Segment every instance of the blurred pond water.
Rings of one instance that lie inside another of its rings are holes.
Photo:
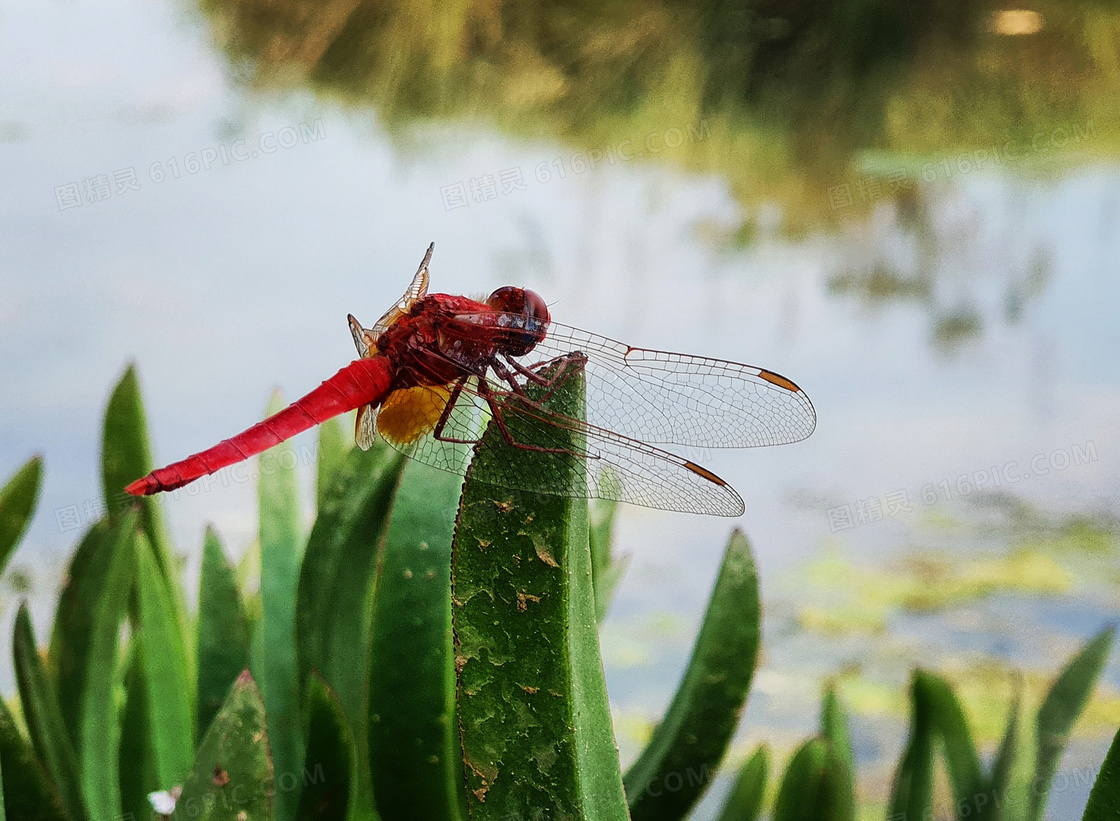
[[[763,739],[782,750],[814,727],[822,680],[835,677],[851,710],[865,799],[881,799],[905,731],[904,682],[916,663],[947,671],[961,686],[981,738],[992,747],[1021,669],[1032,694],[1085,639],[1117,616],[1120,396],[1118,91],[1120,14],[1104,4],[1045,5],[1014,19],[985,4],[948,4],[908,15],[890,5],[767,3],[739,13],[728,4],[546,5],[520,11],[461,3],[450,8],[343,0],[321,3],[212,0],[199,9],[187,4],[34,0],[0,15],[0,465],[5,476],[34,451],[45,453],[47,473],[38,516],[5,581],[2,631],[8,636],[18,592],[29,584],[37,624],[45,629],[66,558],[97,504],[99,419],[109,389],[130,357],[139,363],[158,458],[178,458],[239,430],[259,415],[273,386],[298,396],[353,356],[345,313],[369,322],[400,294],[429,240],[438,242],[431,269],[433,291],[484,293],[509,282],[541,291],[556,319],[636,344],[753,362],[793,377],[814,399],[821,423],[811,440],[779,449],[699,454],[747,500],[742,521],[759,557],[767,617],[763,661],[734,754]],[[622,754],[632,757],[677,684],[727,537],[728,522],[625,507],[618,520],[617,551],[634,556],[602,637]],[[229,479],[167,500],[169,519],[189,569],[197,568],[202,527],[212,520],[238,555],[256,532],[254,487]],[[1113,661],[1066,764],[1096,767],[1120,717],[1120,663]],[[1078,817],[1088,788],[1053,795],[1053,817]],[[315,439],[302,437],[303,477],[309,501]]]

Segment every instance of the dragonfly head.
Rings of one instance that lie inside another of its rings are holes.
[[[522,356],[532,350],[545,336],[550,320],[550,316],[545,302],[542,297],[533,291],[510,286],[506,286],[495,291],[487,298],[486,304],[494,310],[505,314],[500,319],[500,323],[513,332],[502,336],[504,351],[512,356]]]

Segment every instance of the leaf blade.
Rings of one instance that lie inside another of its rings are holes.
[[[1120,730],[1113,741],[1098,773],[1089,797],[1082,821],[1117,821],[1120,817]]]
[[[36,506],[42,479],[42,457],[36,456],[27,461],[6,483],[0,491],[0,574],[6,568],[7,564],[27,529]]]
[[[928,707],[933,728],[943,743],[944,755],[954,795],[954,806],[960,808],[971,806],[986,790],[986,783],[982,773],[979,755],[972,740],[970,728],[959,701],[947,682],[938,675],[919,670],[916,674],[916,687],[922,690],[922,700]]]
[[[910,733],[905,752],[896,770],[888,806],[888,817],[913,818],[924,818],[932,815],[933,776],[933,748],[934,732],[928,706],[925,702],[924,691],[918,688],[916,675],[911,681],[911,716]]]
[[[818,738],[812,738],[805,742],[795,753],[787,766],[775,803],[773,821],[816,821],[819,817],[819,809],[826,771],[828,755],[827,743]]]
[[[120,728],[116,701],[116,686],[121,628],[128,610],[129,593],[133,576],[135,544],[139,519],[137,511],[128,511],[109,533],[103,574],[100,580],[88,632],[89,651],[87,655],[80,698],[78,753],[82,774],[83,790],[91,818],[116,818],[121,812],[119,769]]]
[[[466,812],[455,700],[455,680],[451,612],[450,564],[461,478],[412,461],[405,467],[393,504],[377,581],[371,639],[369,698],[369,760],[374,798],[383,821],[401,821],[415,817],[452,819],[464,817]]]
[[[312,673],[308,683],[305,709],[307,733],[305,752],[305,769],[314,767],[313,778],[305,778],[296,813],[297,821],[331,821],[346,818],[351,792],[351,774],[355,749],[353,737],[337,697],[318,673]]]
[[[1086,703],[1106,661],[1115,631],[1114,627],[1108,627],[1091,640],[1066,666],[1056,679],[1036,715],[1036,758],[1035,779],[1032,783],[1029,818],[1038,821],[1042,816],[1051,783],[1070,732]]]
[[[627,814],[598,647],[586,499],[535,495],[487,483],[487,476],[510,476],[511,471],[559,470],[572,484],[581,481],[579,457],[515,449],[505,444],[492,422],[477,450],[464,487],[452,556],[452,615],[456,644],[457,693],[462,751],[467,767],[468,801],[472,821],[529,817],[543,809],[552,817],[573,816],[591,821],[621,821]],[[575,419],[583,416],[583,372],[568,368],[568,375],[544,404]],[[525,414],[510,413],[505,420],[514,441],[533,442],[533,420]],[[503,732],[495,716],[515,723],[517,733]]]
[[[64,808],[60,796],[36,758],[30,744],[20,733],[6,704],[0,698],[0,774],[5,812],[12,818],[21,821],[71,821]]]
[[[829,817],[832,821],[854,821],[856,814],[855,781],[855,763],[847,721],[834,688],[830,686],[826,691],[822,704],[820,724],[822,737],[828,746],[828,763]]]
[[[90,637],[93,633],[97,609],[114,554],[115,538],[120,535],[102,518],[90,528],[80,542],[68,567],[65,583],[57,604],[50,642],[49,657],[59,696],[61,714],[80,758],[81,711],[89,667],[91,648]]]
[[[203,736],[240,673],[249,666],[249,628],[233,567],[227,560],[218,535],[212,527],[208,527],[204,536],[197,629],[198,682],[197,687],[197,738]]]
[[[718,821],[757,821],[762,809],[769,766],[769,757],[765,746],[759,746],[741,767],[734,785],[721,811]]]
[[[248,671],[244,671],[235,683],[200,745],[172,817],[176,821],[235,821],[239,819],[272,819],[274,774],[269,749],[264,705],[260,692]]]
[[[157,773],[163,790],[182,782],[190,770],[193,757],[194,719],[192,694],[188,685],[189,676],[184,643],[176,620],[175,605],[146,536],[142,532],[136,539],[136,574],[139,623],[137,633],[142,649],[144,681],[146,685]]]
[[[284,442],[260,454],[258,462],[259,535],[261,570],[260,594],[262,610],[261,634],[262,648],[259,683],[270,724],[270,739],[274,764],[278,772],[297,772],[301,766],[303,739],[301,720],[300,686],[295,631],[296,592],[303,549],[301,536],[295,450],[290,442]],[[278,791],[274,801],[278,821],[289,821],[294,817],[298,791]],[[286,407],[281,392],[275,390],[266,409],[266,418]]]
[[[102,487],[107,517],[111,524],[116,524],[127,511],[139,506],[141,513],[141,525],[156,552],[156,557],[161,570],[169,579],[177,581],[178,572],[171,557],[171,544],[156,497],[133,497],[124,492],[124,488],[134,480],[150,472],[154,467],[149,440],[146,416],[135,365],[130,364],[112,391],[104,416],[101,468],[102,474]]]
[[[317,517],[308,540],[298,582],[296,616],[299,671],[302,681],[316,668],[338,696],[352,728],[362,727],[367,668],[352,664],[353,647],[369,647],[370,611],[369,604],[377,554],[404,458],[384,445],[365,452],[354,448],[348,455],[336,485]],[[356,729],[355,735],[362,744],[366,736]]]
[[[316,490],[317,504],[321,506],[336,481],[336,476],[352,446],[352,435],[345,430],[343,419],[351,419],[348,415],[344,417],[335,417],[324,422],[319,426],[317,459]]]
[[[77,756],[61,715],[57,698],[39,654],[27,605],[23,601],[18,610],[14,627],[13,646],[14,666],[21,703],[34,748],[56,787],[69,814],[76,821],[87,818],[86,808],[82,797]]]
[[[147,696],[147,687],[144,677],[142,649],[138,640],[131,643],[131,652],[124,681],[125,701],[121,717],[121,732],[119,753],[120,793],[123,818],[127,819],[130,812],[135,819],[145,819],[151,815],[151,806],[148,795],[161,789],[153,746],[150,719],[151,709]]]
[[[667,712],[642,753],[624,776],[633,820],[681,819],[711,782],[709,772],[717,768],[736,727],[752,681],[761,635],[761,611],[757,573],[749,544],[743,534],[736,529],[729,540],[720,569],[691,658]],[[661,789],[667,778],[685,779],[679,790]]]

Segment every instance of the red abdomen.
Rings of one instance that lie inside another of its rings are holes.
[[[394,370],[384,356],[353,361],[312,391],[283,410],[237,435],[186,459],[156,470],[130,484],[125,490],[132,495],[147,495],[175,489],[230,465],[242,461],[333,417],[368,404],[378,405],[388,393]]]

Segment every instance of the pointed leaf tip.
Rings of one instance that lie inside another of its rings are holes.
[[[42,476],[42,457],[36,454],[24,464],[8,481],[0,491],[0,572],[2,572],[7,562],[24,535],[29,524],[37,502]]]

